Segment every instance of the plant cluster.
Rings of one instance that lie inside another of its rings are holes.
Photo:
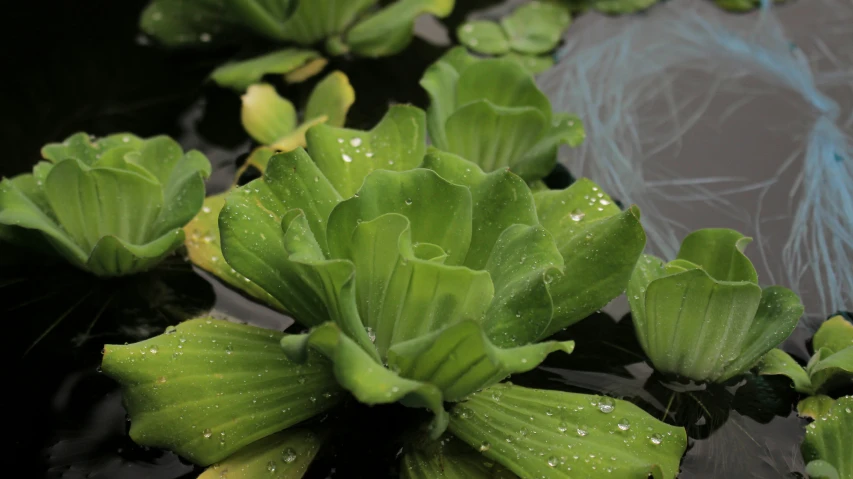
[[[622,209],[592,181],[581,178],[565,189],[549,190],[541,180],[554,169],[559,147],[579,145],[585,137],[580,118],[555,111],[519,58],[476,58],[457,46],[428,68],[420,82],[431,102],[427,110],[395,104],[370,131],[343,128],[355,94],[344,73],[334,71],[317,84],[302,112],[260,79],[271,72],[297,82],[320,71],[326,63],[316,52],[292,48],[217,69],[213,79],[242,92],[242,126],[258,143],[229,191],[204,198],[211,163],[198,151],[185,152],[169,137],[142,138],[123,133],[96,139],[82,133],[46,147],[33,171],[0,183],[0,240],[40,249],[98,276],[120,276],[147,270],[184,245],[191,261],[240,291],[292,317],[302,330],[286,333],[204,316],[169,328],[161,335],[133,344],[105,346],[101,370],[121,384],[132,439],[142,445],[166,448],[207,469],[200,477],[301,477],[337,431],[328,414],[346,414],[343,404],[402,405],[410,410],[414,425],[402,435],[401,478],[462,477],[675,477],[687,445],[686,430],[660,421],[632,403],[610,397],[528,388],[505,380],[538,367],[550,354],[572,354],[575,342],[548,339],[627,292],[638,343],[661,375],[704,383],[727,383],[756,367],[761,375],[787,375],[803,398],[799,412],[816,420],[808,426],[802,452],[812,477],[851,477],[851,397],[832,399],[828,393],[853,375],[853,326],[840,315],[825,322],[814,336],[814,354],[804,368],[778,347],[796,327],[804,309],[797,295],[781,286],[759,287],[757,272],[743,251],[751,239],[729,229],[702,229],[687,236],[672,262],[642,254],[646,240],[637,206]],[[237,40],[248,34],[303,46],[325,41],[329,52],[376,56],[399,52],[411,38],[414,18],[421,14],[449,15],[453,0],[400,0],[379,8],[376,0],[206,0],[195,3],[154,0],[142,15],[142,29],[169,45]],[[470,49],[493,56],[540,55],[554,49],[570,19],[568,7],[533,1],[497,23],[481,21],[461,25],[458,36]],[[654,0],[597,0],[584,6],[610,12],[647,8]],[[245,168],[255,167],[263,176],[240,187],[236,184]]]

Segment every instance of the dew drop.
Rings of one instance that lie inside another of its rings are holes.
[[[407,198],[405,201],[405,204],[408,205],[412,205],[413,202],[411,198]]]
[[[272,473],[276,471],[277,467],[276,462],[274,461],[269,461],[267,465],[267,470]]]
[[[588,433],[588,432],[584,427],[580,426],[579,426],[576,431],[579,436],[583,437],[587,435]]]
[[[150,353],[153,354],[157,354],[159,350],[157,347],[158,346],[151,346],[149,350]]]
[[[555,467],[559,464],[558,459],[554,456],[552,456],[548,458],[547,463],[550,467]]]
[[[292,448],[286,448],[282,453],[282,460],[287,464],[293,463],[297,458],[298,457],[296,451]]]
[[[353,138],[352,138],[349,143],[354,147],[357,147],[361,145],[362,143],[362,139],[357,137]]]
[[[365,330],[370,341],[375,343],[376,338],[376,334],[372,327],[366,327]]]
[[[653,434],[650,438],[651,443],[655,445],[660,445],[662,441],[662,440],[661,436],[657,434]]]
[[[567,431],[568,427],[566,423],[565,422],[561,422],[558,426],[557,428],[559,432],[563,433]]]
[[[203,437],[207,439],[208,439],[212,436],[212,432],[210,428],[206,428],[203,432]]]
[[[615,408],[614,402],[611,398],[605,397],[600,400],[598,404],[598,409],[603,413],[608,414],[613,412]]]
[[[487,442],[482,442],[478,448],[480,452],[484,452],[489,450],[491,448],[491,444],[490,443],[486,441]]]
[[[343,161],[348,163],[352,162],[352,158],[348,155],[346,154],[342,154],[342,157]]]
[[[630,429],[630,422],[626,419],[622,418],[617,424],[617,426],[621,431],[626,431]]]
[[[574,221],[578,222],[584,219],[585,215],[585,213],[579,209],[574,209],[570,214],[570,218]]]

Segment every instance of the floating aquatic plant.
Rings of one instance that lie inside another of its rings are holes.
[[[806,434],[800,450],[806,463],[806,472],[812,479],[840,479],[853,477],[853,454],[850,454],[850,446],[853,442],[853,396],[844,396],[834,401],[825,413],[820,415],[806,427]]]
[[[179,247],[184,241],[183,227],[201,208],[205,193],[204,180],[209,176],[211,167],[205,156],[195,150],[184,153],[176,142],[165,136],[142,139],[130,134],[117,134],[94,140],[84,133],[77,133],[61,143],[48,144],[41,150],[45,160],[35,166],[32,174],[24,174],[2,181],[0,188],[0,225],[6,238],[31,245],[43,245],[76,266],[100,276],[117,276],[130,274],[151,268]]]
[[[415,19],[424,13],[441,17],[451,14],[455,0],[400,0],[381,5],[378,0],[202,0],[195,2],[180,0],[152,0],[140,17],[140,28],[167,46],[180,46],[229,43],[239,44],[252,37],[259,37],[273,43],[290,44],[306,47],[325,42],[327,52],[333,55],[352,53],[360,56],[375,57],[391,55],[403,50],[412,39]],[[212,76],[220,85],[242,90],[268,73],[286,74],[299,79],[318,71],[326,64],[315,51],[298,48],[287,48],[253,59],[232,63],[217,70]]]
[[[646,255],[640,259],[630,281],[627,292],[638,340],[656,369],[662,372],[677,374],[694,380],[722,382],[747,371],[766,353],[782,342],[792,332],[803,312],[803,307],[798,297],[788,289],[778,286],[759,288],[756,270],[743,252],[750,239],[730,229],[703,229],[692,233],[684,239],[676,259],[667,263],[653,256]]]
[[[577,117],[567,114],[553,114],[550,102],[536,85],[531,75],[514,61],[503,59],[479,59],[469,55],[462,46],[452,49],[427,69],[420,83],[430,96],[428,115],[429,135],[433,145],[442,150],[457,154],[475,163],[486,172],[508,167],[515,173],[529,181],[541,179],[551,171],[556,163],[558,148],[563,144],[577,147],[584,139],[583,125]]]
[[[644,238],[635,207],[621,212],[595,184],[581,179],[566,190],[533,192],[521,178],[505,169],[487,173],[462,157],[425,147],[425,114],[416,108],[398,105],[369,133],[319,124],[307,132],[308,153],[301,148],[271,157],[262,177],[230,192],[218,218],[223,260],[257,290],[272,298],[309,331],[303,334],[286,334],[210,319],[192,320],[161,336],[134,345],[105,347],[103,370],[122,383],[132,423],[131,436],[141,444],[169,448],[201,465],[233,461],[249,469],[269,461],[275,471],[291,471],[287,457],[300,456],[301,450],[273,458],[293,436],[267,437],[323,412],[349,397],[369,405],[396,403],[433,413],[402,454],[403,477],[434,477],[448,460],[461,470],[495,472],[470,461],[481,454],[521,477],[538,476],[550,470],[560,478],[608,468],[626,477],[651,473],[659,477],[674,477],[686,443],[683,430],[660,423],[629,403],[608,398],[523,388],[499,382],[511,374],[531,370],[553,351],[572,352],[573,342],[540,341],[598,309],[622,291],[643,248]],[[451,437],[462,451],[444,449]],[[580,453],[592,460],[575,463],[571,456]],[[618,437],[619,449],[604,446]]]
[[[801,393],[811,395],[821,394],[838,385],[848,384],[853,378],[853,325],[839,314],[824,322],[813,337],[814,353],[805,368],[801,367],[791,356],[779,349],[773,349],[762,359],[759,370],[760,374],[771,375],[784,375],[791,379],[796,390]]]
[[[553,58],[548,54],[559,44],[562,34],[571,21],[571,17],[567,8],[558,4],[534,1],[522,5],[498,23],[490,20],[474,20],[459,26],[457,30],[457,36],[460,42],[473,52],[488,55],[500,55],[518,62],[534,75],[553,66]]]

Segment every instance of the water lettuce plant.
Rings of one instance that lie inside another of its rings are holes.
[[[636,208],[621,211],[589,180],[580,180],[565,190],[532,192],[523,179],[505,169],[487,173],[459,156],[426,147],[426,114],[413,106],[393,106],[376,128],[365,132],[320,124],[307,130],[307,148],[271,156],[263,176],[227,194],[218,220],[223,261],[309,330],[300,334],[287,334],[209,318],[196,319],[140,344],[106,347],[102,370],[122,383],[134,441],[173,450],[197,463],[283,473],[307,453],[295,445],[310,433],[310,451],[334,429],[334,424],[306,421],[349,399],[370,405],[397,403],[430,413],[406,444],[401,477],[434,477],[448,467],[481,478],[501,467],[522,477],[589,475],[599,468],[614,471],[614,477],[674,477],[687,442],[683,430],[659,422],[632,404],[610,398],[524,388],[499,382],[512,374],[531,370],[553,351],[571,352],[574,343],[542,340],[591,313],[622,292],[645,243]],[[497,466],[484,467],[483,455]],[[578,453],[593,460],[574,461]]]
[[[508,167],[516,174],[528,181],[539,180],[553,170],[560,145],[577,146],[584,140],[584,131],[581,121],[573,115],[552,112],[550,101],[539,89],[530,74],[516,62],[506,59],[479,59],[468,54],[462,46],[452,49],[427,69],[420,83],[429,95],[428,126],[430,141],[439,149],[459,155],[488,172]]]
[[[95,140],[85,133],[76,133],[61,143],[47,144],[42,150],[43,160],[35,166],[32,173],[1,180],[0,189],[0,226],[4,238],[32,246],[41,245],[62,257],[75,266],[99,276],[122,276],[151,268],[183,244],[184,234],[182,228],[201,209],[205,191],[204,180],[210,175],[211,167],[204,155],[194,150],[184,153],[179,144],[165,135],[144,139],[123,132]]]
[[[441,17],[451,14],[455,0],[400,0],[380,5],[379,0],[206,0],[190,2],[183,0],[152,0],[141,14],[140,25],[141,30],[168,46],[187,46],[217,43],[240,44],[255,36],[277,44],[289,44],[306,47],[325,42],[327,52],[333,55],[349,53],[361,56],[374,57],[392,55],[404,49],[412,39],[415,19],[424,13]],[[213,78],[220,85],[242,90],[268,73],[294,74],[302,78],[308,72],[316,73],[325,63],[315,51],[299,48],[290,48],[270,53],[257,58],[231,63],[214,72]]]
[[[780,349],[773,349],[764,356],[759,366],[759,373],[766,375],[783,375],[791,378],[794,388],[801,393],[810,395],[823,394],[835,386],[847,384],[853,379],[853,325],[838,314],[824,322],[813,337],[813,345],[814,353],[804,369],[792,357]]]
[[[692,233],[684,239],[676,259],[667,263],[647,254],[639,261],[630,281],[627,293],[637,337],[643,349],[657,370],[700,381],[722,382],[747,371],[763,356],[791,334],[803,312],[803,307],[798,297],[785,287],[773,286],[762,289],[758,284],[757,271],[743,252],[750,239],[730,229],[702,229]]]
[[[801,451],[806,465],[806,472],[811,479],[840,479],[853,477],[853,454],[850,454],[850,446],[853,441],[853,396],[844,396],[832,402],[827,411],[817,417],[806,428],[806,433],[801,447]]]
[[[457,39],[472,52],[488,55],[497,55],[517,61],[531,73],[539,73],[553,66],[554,60],[548,53],[556,48],[564,31],[572,20],[567,7],[558,4],[533,1],[516,8],[512,13],[501,19],[500,23],[489,20],[476,20],[467,22],[457,27]]]

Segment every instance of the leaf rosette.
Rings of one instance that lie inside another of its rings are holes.
[[[814,395],[830,392],[834,387],[849,385],[853,375],[853,324],[839,314],[824,322],[813,337],[814,353],[803,369],[790,355],[780,349],[774,349],[767,353],[762,359],[758,369],[759,373],[765,375],[784,375],[791,379],[795,390],[803,394]]]
[[[759,287],[756,269],[743,252],[750,239],[730,229],[704,229],[693,232],[684,239],[676,259],[668,263],[647,254],[639,261],[630,281],[627,293],[638,340],[656,369],[699,381],[723,382],[749,370],[768,352],[787,338],[795,327],[804,309],[796,294],[781,286]]]
[[[595,196],[596,186],[584,180],[566,191],[533,194],[521,178],[505,169],[487,173],[460,157],[432,149],[424,158],[424,114],[413,107],[397,106],[370,133],[320,125],[309,130],[307,138],[309,154],[301,149],[271,158],[263,177],[237,190],[228,197],[219,218],[223,256],[231,267],[267,292],[303,325],[314,328],[307,334],[286,336],[281,343],[290,357],[299,361],[311,347],[334,361],[338,381],[364,403],[400,402],[431,409],[437,416],[435,434],[441,434],[448,419],[441,403],[458,400],[513,373],[531,370],[552,350],[571,351],[571,343],[537,342],[576,321],[618,295],[644,242],[636,209],[620,212],[608,199]],[[587,220],[576,204],[579,199],[590,212]],[[593,284],[578,281],[577,277],[598,278]],[[568,257],[573,275],[565,275]],[[550,205],[538,215],[538,204]]]
[[[398,0],[380,8],[378,0],[201,0],[190,2],[182,0],[153,0],[144,10],[140,19],[141,30],[169,46],[198,45],[209,43],[236,42],[251,36],[264,38],[270,41],[308,46],[325,41],[329,52],[335,54],[349,52],[370,57],[390,55],[399,52],[412,40],[415,19],[423,13],[443,17],[449,15],[454,7],[454,0]]]
[[[210,174],[210,164],[203,154],[194,150],[185,153],[175,141],[165,136],[142,139],[130,134],[117,134],[94,140],[84,133],[78,133],[59,143],[46,145],[41,151],[45,160],[35,166],[32,173],[3,180],[0,189],[0,227],[5,238],[52,250],[75,266],[100,276],[117,276],[131,274],[151,268],[182,245],[184,238],[182,227],[192,219],[202,206],[205,192],[204,181]]]
[[[622,212],[594,183],[581,179],[566,190],[532,192],[525,181],[505,168],[489,173],[461,157],[425,147],[426,114],[413,106],[394,106],[370,132],[320,125],[307,130],[306,147],[270,157],[262,177],[226,194],[218,219],[222,258],[244,282],[249,293],[290,314],[307,332],[295,335],[205,318],[186,322],[161,336],[134,345],[106,346],[102,369],[121,382],[131,420],[131,438],[144,445],[167,447],[201,465],[220,463],[211,470],[270,471],[277,477],[299,477],[333,423],[309,420],[349,397],[368,405],[391,403],[432,411],[430,423],[406,436],[400,477],[437,477],[446,472],[469,477],[507,476],[537,477],[554,467],[554,477],[571,477],[571,471],[611,467],[627,476],[650,473],[659,478],[674,477],[687,442],[683,429],[663,424],[625,401],[499,384],[507,376],[533,369],[552,351],[572,352],[572,341],[540,341],[595,311],[622,292],[646,242],[635,207]],[[524,453],[516,457],[505,447],[484,447],[502,440],[504,431],[523,423],[545,440],[525,443]],[[575,452],[598,458],[605,449],[607,463],[569,466],[565,461]],[[622,434],[619,452],[606,445],[611,434]],[[500,417],[500,422],[483,428],[482,417]]]
[[[468,54],[462,46],[452,49],[427,69],[420,83],[429,95],[428,124],[430,140],[439,149],[459,155],[475,163],[486,171],[495,171],[507,167],[527,181],[539,180],[550,172],[555,166],[559,145],[577,146],[586,138],[581,121],[573,115],[552,112],[550,101],[539,89],[531,75],[513,59],[479,59]]]

